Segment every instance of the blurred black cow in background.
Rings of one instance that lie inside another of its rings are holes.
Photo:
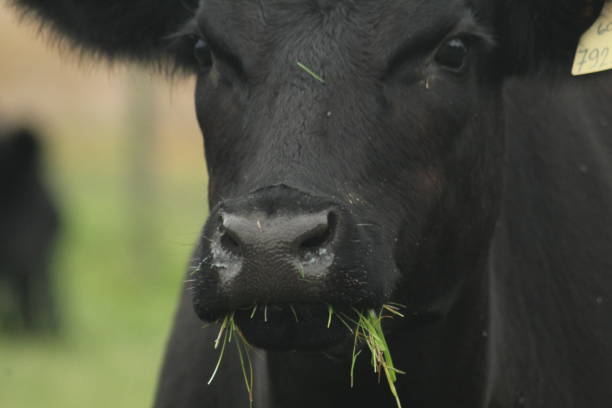
[[[30,332],[55,331],[58,327],[58,315],[54,297],[50,264],[51,256],[58,229],[58,213],[44,183],[41,166],[41,158],[39,142],[35,134],[29,129],[23,128],[12,130],[0,130],[0,330],[5,331],[24,330]]]

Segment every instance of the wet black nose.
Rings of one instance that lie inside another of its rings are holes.
[[[313,212],[300,211],[283,214],[258,211],[231,212],[221,211],[218,217],[218,226],[211,240],[211,255],[220,283],[226,288],[235,303],[263,302],[280,302],[299,299],[307,300],[308,295],[316,285],[311,285],[314,281],[323,279],[327,274],[334,259],[337,224],[337,214],[329,208]],[[303,283],[308,280],[310,284]]]
[[[301,263],[313,263],[317,258],[327,255],[326,249],[333,240],[335,231],[336,217],[335,213],[329,209],[314,213],[296,214],[281,216],[269,216],[261,213],[248,215],[226,213],[221,215],[220,242],[220,247],[238,257],[235,261],[242,261],[249,265],[262,267],[269,266],[275,266],[282,269],[281,265],[273,265],[277,263],[287,263],[291,266],[299,267]]]
[[[214,321],[230,312],[242,313],[246,310],[267,310],[272,314],[277,308],[282,314],[290,308],[301,305],[309,310],[309,305],[328,305],[358,307],[377,304],[376,297],[385,290],[379,280],[371,279],[368,271],[373,260],[373,239],[369,232],[378,230],[362,228],[356,221],[353,213],[341,203],[330,197],[316,196],[283,186],[273,186],[247,195],[222,201],[213,209],[204,229],[200,245],[194,257],[193,288],[195,310],[202,320]],[[393,267],[383,267],[383,271],[389,270],[394,273]],[[385,263],[379,259],[376,264]]]
[[[286,203],[251,196],[243,200],[226,202],[214,212],[208,225],[207,252],[206,260],[201,268],[201,278],[208,293],[206,303],[211,306],[218,300],[226,308],[235,309],[255,304],[310,303],[319,301],[323,292],[327,289],[327,281],[336,258],[337,251],[341,243],[347,240],[342,238],[343,212],[336,206],[312,199],[307,202],[303,195],[298,195],[291,207]]]

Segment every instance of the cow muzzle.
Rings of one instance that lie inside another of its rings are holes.
[[[194,269],[194,303],[197,314],[203,321],[215,321],[232,312],[246,339],[254,345],[268,349],[317,349],[340,342],[349,333],[341,322],[330,318],[330,309],[339,314],[380,304],[380,296],[362,259],[369,248],[369,239],[359,228],[352,215],[337,203],[283,187],[277,187],[254,193],[241,199],[225,201],[216,206],[206,225]]]

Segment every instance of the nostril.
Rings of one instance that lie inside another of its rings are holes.
[[[327,223],[320,223],[304,233],[300,238],[299,249],[305,252],[313,252],[326,245],[330,241],[332,240],[334,234],[336,222],[336,216],[333,212],[329,212],[327,216]]]
[[[241,255],[241,247],[239,239],[236,237],[232,231],[226,229],[223,233],[220,240],[221,247],[227,251],[233,254],[237,255]]]
[[[319,248],[325,244],[329,240],[330,232],[329,226],[322,226],[310,232],[311,236],[305,239],[300,245],[300,249],[305,250],[315,250]]]

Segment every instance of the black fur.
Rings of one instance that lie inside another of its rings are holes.
[[[181,51],[173,48],[173,35],[182,29],[184,25],[193,15],[199,0],[58,0],[54,1],[44,0],[7,0],[21,9],[26,17],[33,17],[69,39],[70,44],[81,49],[86,53],[113,59],[128,59],[149,63],[171,69],[176,66],[182,68],[191,64],[191,52],[186,57]]]
[[[608,246],[612,245],[612,169],[607,165],[610,154],[610,74],[574,79],[569,74],[579,36],[599,15],[603,0],[361,0],[315,1],[204,0],[193,14],[173,13],[156,33],[180,29],[173,37],[184,51],[199,37],[196,106],[205,139],[212,213],[194,257],[195,303],[199,311],[211,310],[209,291],[223,294],[214,310],[234,308],[231,284],[222,287],[210,243],[224,208],[239,205],[239,211],[253,210],[279,192],[291,191],[302,197],[321,197],[348,212],[362,232],[335,254],[340,260],[334,272],[360,270],[357,284],[372,288],[369,305],[393,301],[407,305],[407,318],[385,324],[397,366],[408,371],[397,383],[405,407],[507,408],[524,407],[607,407],[612,396],[612,335]],[[258,350],[255,354],[255,407],[394,406],[387,388],[377,383],[365,358],[356,366],[356,388],[349,389],[350,347],[342,344],[318,352]],[[155,403],[156,408],[209,406],[239,408],[247,405],[237,354],[228,353],[213,385],[204,385],[218,358],[211,345],[219,327],[203,328],[192,312],[191,293],[183,292]],[[145,40],[107,44],[111,55],[153,56],[161,35]],[[451,38],[460,38],[469,50],[461,68],[445,66],[439,54]],[[331,286],[344,306],[356,304],[359,294],[346,289],[344,280]],[[301,206],[284,196],[268,204],[268,213],[296,211]],[[84,34],[71,30],[87,46],[89,35],[104,39],[105,33]],[[46,16],[71,15],[68,7]],[[312,302],[330,301],[314,295]],[[313,330],[313,339],[326,334]]]

